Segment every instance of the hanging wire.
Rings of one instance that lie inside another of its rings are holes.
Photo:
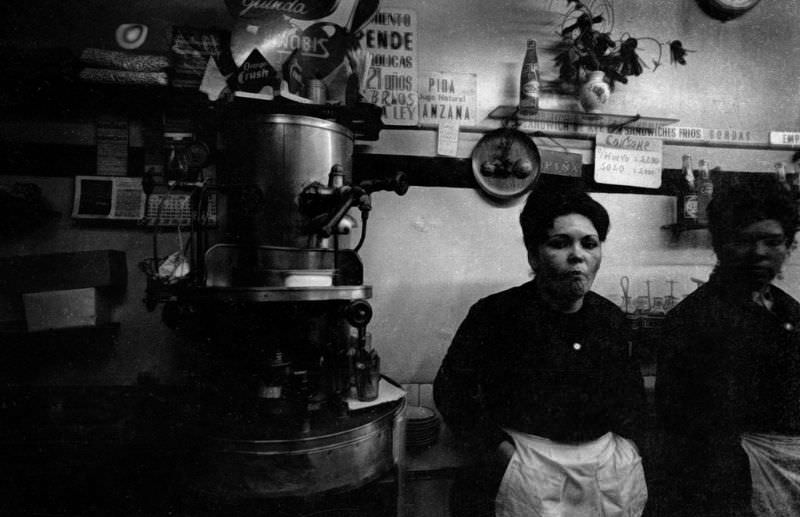
[[[535,131],[532,136],[538,137],[542,137],[547,138],[551,142],[560,148],[563,152],[567,153],[571,152],[564,145],[557,140],[551,136],[546,134],[541,131]]]
[[[361,215],[362,227],[361,234],[358,242],[353,251],[357,253],[360,249],[364,243],[367,231],[367,222],[368,218],[365,212],[362,211]]]

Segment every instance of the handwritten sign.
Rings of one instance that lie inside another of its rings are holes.
[[[472,126],[476,125],[477,107],[476,93],[477,89],[477,74],[463,73],[429,72],[421,72],[419,80],[419,123],[427,123],[438,124],[443,121],[455,121],[461,126]]]
[[[382,121],[388,125],[418,125],[417,62],[417,18],[415,10],[387,8],[379,10],[364,28],[359,42],[364,49],[372,54],[372,65],[367,73],[366,85],[362,93],[366,102],[379,106],[383,111]]]
[[[595,181],[600,183],[647,188],[660,188],[662,179],[662,139],[641,136],[600,133],[596,135],[595,164]]]

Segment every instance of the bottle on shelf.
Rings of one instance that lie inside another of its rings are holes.
[[[530,38],[527,43],[527,48],[522,66],[520,80],[520,97],[517,116],[521,118],[531,118],[536,115],[539,109],[540,85],[538,57],[537,53],[536,40]]]
[[[790,190],[792,194],[799,211],[800,211],[800,162],[795,164],[794,170],[794,174],[791,174],[790,182]]]
[[[714,186],[712,181],[707,160],[702,159],[698,161],[698,173],[696,193],[697,193],[697,222],[702,225],[707,225],[708,221],[707,208],[713,196]]]
[[[683,155],[682,160],[682,179],[678,201],[678,223],[682,226],[691,226],[697,224],[698,220],[698,198],[696,189],[694,172],[692,166],[692,157],[689,155]]]
[[[791,190],[791,186],[788,181],[786,168],[784,162],[776,162],[775,167],[776,175],[780,184],[787,190]]]

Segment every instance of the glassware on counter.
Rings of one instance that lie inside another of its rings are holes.
[[[366,333],[364,341],[357,351],[354,360],[357,397],[359,401],[371,401],[377,399],[379,394],[380,372],[380,359],[377,353],[371,346],[371,333]]]

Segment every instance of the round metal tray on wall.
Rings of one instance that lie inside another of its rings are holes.
[[[486,133],[476,144],[471,156],[473,175],[480,188],[488,195],[499,200],[509,200],[525,193],[535,184],[540,174],[540,154],[536,145],[525,133],[510,127],[504,127]]]

